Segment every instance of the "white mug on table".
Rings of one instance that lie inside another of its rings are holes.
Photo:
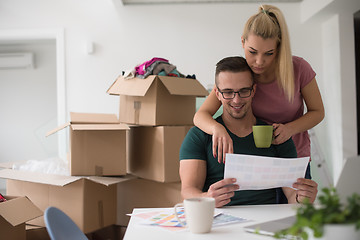
[[[174,206],[175,214],[176,218],[181,224],[185,226],[185,223],[178,217],[178,213],[177,209],[180,207],[184,207],[185,213],[186,222],[186,226],[189,228],[192,233],[206,233],[211,231],[214,216],[215,204],[215,198],[199,197],[201,198],[194,198],[184,199],[183,203],[179,203]]]

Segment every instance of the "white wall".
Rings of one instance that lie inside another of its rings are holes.
[[[33,52],[35,67],[22,69],[0,69],[0,111],[1,115],[0,122],[0,162],[10,162],[32,160],[41,160],[56,156],[58,155],[57,144],[57,138],[45,138],[45,133],[51,129],[57,121],[56,86],[55,41],[22,41],[14,43],[6,42],[0,42],[0,53]],[[0,179],[0,189],[5,188],[5,180]]]
[[[56,108],[55,48],[54,42],[48,41],[41,42],[21,44],[0,44],[0,52],[4,53],[21,52],[30,52],[34,53],[34,59],[35,67],[23,69],[0,69],[0,110],[1,114],[0,123],[1,140],[0,151],[0,160],[14,161],[25,160],[31,158],[45,157],[57,155],[57,149],[56,138],[49,141],[45,138],[46,128],[56,123],[57,119]],[[16,151],[16,158],[13,156]]]
[[[106,94],[107,89],[121,72],[155,56],[164,57],[177,66],[179,71],[185,74],[194,74],[205,87],[213,83],[214,66],[219,59],[231,55],[242,54],[240,39],[243,26],[248,17],[257,11],[259,4],[244,3],[240,4],[202,4],[150,5],[122,6],[119,0],[49,0],[2,0],[0,4],[0,29],[35,29],[63,28],[65,33],[66,111],[118,113],[118,98]],[[360,9],[359,0],[323,0],[314,10],[310,0],[306,0],[302,3],[279,3],[275,4],[284,12],[290,30],[293,53],[303,57],[311,63],[317,73],[317,78],[326,108],[326,119],[315,129],[319,137],[321,145],[335,177],[344,157],[357,154],[356,148],[355,79],[353,51],[352,13]],[[87,54],[85,50],[87,42],[94,42],[95,50],[94,54]],[[340,32],[337,39],[328,39],[329,36],[333,37],[332,27]],[[335,75],[328,73],[330,67],[341,67],[333,70]]]
[[[352,0],[324,0],[316,2],[322,7],[314,5],[314,1],[309,0],[305,0],[301,5],[302,20],[300,32],[303,37],[298,43],[299,49],[299,54],[307,58],[317,72],[317,79],[323,98],[326,114],[325,119],[315,129],[320,142],[335,184],[339,176],[344,160],[348,157],[357,155],[356,93],[355,78],[355,59],[353,14],[360,10],[360,1]]]
[[[257,10],[258,4],[215,4],[124,6],[117,7],[109,0],[50,1],[36,0],[30,2],[22,0],[2,0],[0,11],[0,29],[65,28],[67,104],[67,111],[117,112],[118,98],[106,94],[107,89],[121,72],[134,66],[154,56],[164,57],[177,66],[179,70],[185,74],[191,74],[195,73],[204,86],[213,82],[213,76],[214,66],[218,60],[225,56],[238,54],[242,52],[240,41],[243,23],[253,12]],[[293,8],[294,4],[279,4],[290,19],[289,22],[298,22],[297,18],[291,21],[291,16],[298,16],[298,7]],[[94,42],[95,50],[94,54],[89,55],[85,52],[86,42]]]

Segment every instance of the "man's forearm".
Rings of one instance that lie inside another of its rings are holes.
[[[185,187],[187,188],[183,188],[182,187],[181,194],[183,198],[183,199],[199,197],[207,197],[207,192],[204,192],[199,189],[198,189],[194,187]]]

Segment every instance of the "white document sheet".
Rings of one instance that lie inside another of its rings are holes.
[[[237,154],[226,154],[224,178],[236,178],[237,180],[236,184],[240,186],[240,190],[255,190],[282,187],[292,187],[292,184],[299,178],[304,178],[306,170],[309,161],[309,157],[297,158],[278,158]]]

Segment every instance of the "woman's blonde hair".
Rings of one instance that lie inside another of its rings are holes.
[[[246,23],[244,28],[243,37],[244,41],[248,39],[249,34],[254,34],[261,37],[265,39],[271,38],[275,38],[277,42],[277,51],[278,53],[275,61],[277,66],[276,73],[277,78],[280,86],[284,91],[288,98],[289,102],[292,102],[294,97],[294,75],[292,57],[289,35],[287,25],[284,17],[281,11],[277,7],[270,5],[261,5],[258,13],[250,17]]]

